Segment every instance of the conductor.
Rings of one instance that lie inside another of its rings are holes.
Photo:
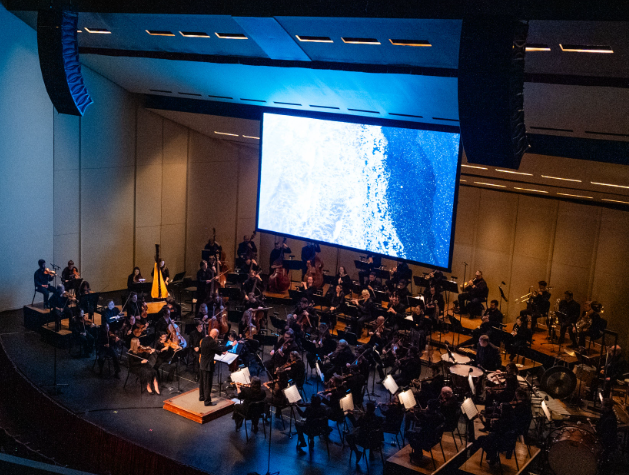
[[[226,352],[227,347],[219,345],[217,338],[220,333],[216,328],[210,331],[209,335],[202,339],[200,343],[200,371],[199,394],[199,400],[204,402],[205,407],[217,404],[212,402],[211,397],[212,386],[215,364],[214,355]]]

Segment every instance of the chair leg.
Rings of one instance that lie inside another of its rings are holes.
[[[126,388],[126,384],[127,384],[129,377],[130,373],[128,370],[127,376],[125,380],[125,382],[123,386],[123,389]]]
[[[519,472],[519,465],[516,451],[514,449],[513,454],[513,456],[515,459],[517,471]]]
[[[483,448],[481,452],[481,456],[480,460],[479,465],[482,465],[483,458],[484,454],[484,450]]]
[[[245,430],[246,438],[246,442],[248,442],[249,438],[248,438],[247,421],[246,417],[245,420],[244,419],[243,423]]]
[[[430,449],[430,453],[434,469],[436,470],[436,465],[433,454],[432,450],[432,446]]]
[[[451,432],[451,433],[455,446],[456,451],[458,452],[458,447],[456,442],[456,438],[454,434],[454,431]]]
[[[442,444],[441,439],[440,441],[440,446],[442,453],[444,463],[446,462],[446,458]]]
[[[330,457],[329,442],[329,438],[326,436],[325,438],[326,446],[328,457],[328,458]]]

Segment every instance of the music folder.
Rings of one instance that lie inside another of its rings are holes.
[[[217,361],[222,362],[226,364],[230,364],[238,358],[238,354],[234,353],[231,353],[227,352],[229,353],[214,356],[214,361]]]
[[[413,392],[409,389],[398,394],[398,397],[404,406],[405,410],[409,410],[416,406],[416,401]]]
[[[397,384],[391,375],[387,375],[387,377],[383,380],[383,384],[385,387],[392,395],[396,393],[399,388]]]
[[[283,389],[284,394],[288,400],[289,404],[294,404],[300,401],[301,401],[301,397],[299,393],[299,391],[297,387],[293,385]]]
[[[353,397],[351,393],[348,393],[347,395],[339,400],[340,407],[343,411],[345,415],[347,412],[352,411],[354,410]]]
[[[250,376],[248,368],[244,368],[240,370],[232,373],[231,373],[230,377],[232,381],[232,382],[236,383],[245,384],[249,384],[251,383],[250,378]]]

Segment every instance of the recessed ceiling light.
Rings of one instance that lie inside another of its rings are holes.
[[[342,41],[347,44],[356,44],[375,45],[379,45],[381,44],[377,39],[373,38],[365,38],[345,37],[341,37]]]
[[[209,37],[211,36],[206,33],[202,32],[195,32],[179,31],[179,32],[183,37],[198,38],[211,38]]]
[[[569,194],[565,193],[561,193],[557,192],[557,195],[572,197],[589,199],[593,199],[593,197],[589,196],[581,195]]]
[[[333,43],[333,40],[331,38],[323,36],[314,36],[300,35],[296,35],[296,37],[299,41],[304,42],[310,42],[329,43]]]
[[[608,199],[602,199],[602,201],[612,202],[616,203],[629,204],[629,202],[616,200]]]
[[[548,193],[548,191],[541,190],[535,189],[531,189],[516,187],[514,187],[514,189],[524,191],[534,192],[543,193]]]
[[[551,49],[548,45],[544,44],[535,44],[531,43],[526,45],[526,51],[539,51],[537,52],[544,51],[551,51]]]
[[[486,167],[476,166],[464,164],[462,164],[461,167],[477,169],[486,170],[488,169]]]
[[[468,181],[464,179],[460,179],[460,182],[466,182]]]
[[[432,46],[430,42],[426,40],[415,40],[393,39],[389,39],[392,45],[400,46],[423,47],[430,47]]]
[[[260,139],[260,137],[252,136],[243,135],[244,138],[248,138],[258,140]]]
[[[243,40],[249,39],[244,34],[238,33],[221,33],[215,32],[215,34],[218,38],[225,39],[245,39]]]
[[[176,36],[172,32],[164,30],[145,30],[149,35],[154,36],[167,36],[172,37]]]
[[[222,135],[238,137],[240,136],[237,134],[229,133],[214,131],[215,134]]]
[[[101,28],[89,28],[85,27],[85,31],[92,34],[111,34],[111,31]]]
[[[577,182],[580,183],[583,181],[579,179],[573,179],[550,176],[542,175],[541,174],[542,178],[558,180],[563,181]]]
[[[533,175],[532,173],[519,172],[511,170],[499,169],[495,169],[496,172],[508,173],[513,174],[530,176],[534,176]]]
[[[612,187],[617,188],[629,189],[629,186],[620,185],[612,184],[597,182],[589,182],[594,185],[595,185]]]
[[[77,30],[77,33],[82,33],[82,30],[78,29],[80,30]]]
[[[485,182],[475,182],[477,181],[473,182],[476,184],[489,186],[498,187],[506,188],[506,186],[505,185],[501,185]]]
[[[578,45],[560,44],[561,50],[565,52],[571,52],[594,53],[599,53],[610,54],[614,52],[611,47],[607,45]]]

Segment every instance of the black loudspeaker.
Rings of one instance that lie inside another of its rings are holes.
[[[463,20],[459,56],[458,93],[461,138],[468,162],[472,163],[518,169],[523,154],[528,148],[524,119],[523,91],[524,81],[524,57],[529,23],[510,17],[472,16]]]
[[[37,20],[37,32],[38,50],[42,75],[47,92],[55,108],[59,113],[82,116],[89,105],[93,102],[84,84],[79,59],[77,33],[78,13],[61,10],[51,9],[49,10],[39,10]]]

